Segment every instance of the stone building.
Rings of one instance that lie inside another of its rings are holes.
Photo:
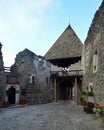
[[[4,95],[5,87],[6,83],[5,85],[6,81],[6,76],[4,70],[4,64],[2,54],[1,48],[2,50],[2,44],[0,42],[0,106],[1,106],[3,99],[4,101]]]
[[[50,88],[49,79],[50,81],[50,63],[43,58],[45,57],[39,56],[38,56],[34,53],[31,51],[27,49],[26,49],[16,55],[15,64],[11,67],[11,71],[7,76],[7,80],[6,91],[9,91],[11,94],[5,98],[9,101],[10,104],[18,104],[21,98],[22,100],[23,96],[21,92],[24,91],[25,95],[24,96],[25,99],[27,104],[32,104],[43,103],[51,101],[52,99]]]
[[[71,27],[70,25],[69,25],[57,40],[49,50],[46,54],[45,56],[46,60],[50,61],[51,63],[51,84],[53,84],[54,88],[54,99],[55,101],[60,100],[72,100],[73,98],[77,101],[75,102],[79,102],[79,98],[82,87],[82,77],[83,73],[81,66],[81,60],[83,44],[82,43]]]
[[[45,57],[39,56],[27,49],[26,49],[21,52],[16,56],[15,63],[11,68],[10,73],[4,73],[5,68],[3,64],[2,52],[1,51],[2,46],[0,42],[0,107],[3,100],[7,100],[11,104],[18,104],[21,98],[25,98],[27,104],[33,104],[50,102],[54,98],[55,101],[60,100],[75,100],[79,104],[79,98],[81,95],[81,91],[93,91],[94,95],[92,100],[96,103],[104,104],[104,0],[103,0],[101,5],[96,12],[94,17],[92,21],[91,27],[89,28],[88,35],[85,41],[84,46],[82,43],[70,25],[69,25],[53,45],[44,56]],[[8,94],[5,93],[10,93]],[[24,92],[24,97],[23,95]]]
[[[104,104],[104,0],[103,0],[102,4],[96,12],[92,21],[92,23],[89,29],[87,38],[86,39],[84,44],[83,53],[83,68],[84,72],[83,81],[83,90],[92,91],[94,92],[94,102],[102,104]]]

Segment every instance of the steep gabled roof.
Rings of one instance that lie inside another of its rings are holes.
[[[70,25],[69,25],[58,39],[49,50],[46,54],[45,57],[47,60],[62,59],[68,58],[81,57],[82,53],[82,49],[83,45],[82,43],[71,27]]]

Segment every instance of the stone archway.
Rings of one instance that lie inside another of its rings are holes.
[[[11,104],[15,104],[16,91],[14,87],[12,85],[8,90],[8,102]]]
[[[5,101],[11,102],[12,105],[11,97],[13,97],[13,100],[15,99],[15,101],[13,101],[13,104],[19,104],[19,93],[20,93],[20,86],[17,84],[12,85],[12,84],[7,84],[7,86],[6,86],[6,95],[5,95]],[[8,91],[9,90],[11,91],[12,90],[12,93],[11,96],[8,96],[9,94],[8,92],[10,92]],[[11,89],[12,87],[14,88],[14,92],[13,92],[13,89]],[[14,94],[13,93],[14,93]],[[12,95],[13,94],[13,95]]]

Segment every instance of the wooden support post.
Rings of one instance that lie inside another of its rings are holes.
[[[78,92],[77,88],[78,90],[77,85],[77,78],[75,78],[75,100],[77,104],[78,102],[78,95],[77,94]]]
[[[56,102],[57,101],[56,94],[56,79],[54,79],[54,101]]]

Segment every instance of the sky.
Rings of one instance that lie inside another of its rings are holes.
[[[44,56],[46,53],[59,37],[67,27],[70,24],[73,29],[82,42],[83,44],[87,36],[88,31],[95,13],[98,9],[101,4],[102,0],[0,0],[0,42],[3,44],[2,49],[4,64],[4,66],[9,67],[14,64],[16,56],[19,52],[24,50],[26,48],[34,52],[35,54]]]

